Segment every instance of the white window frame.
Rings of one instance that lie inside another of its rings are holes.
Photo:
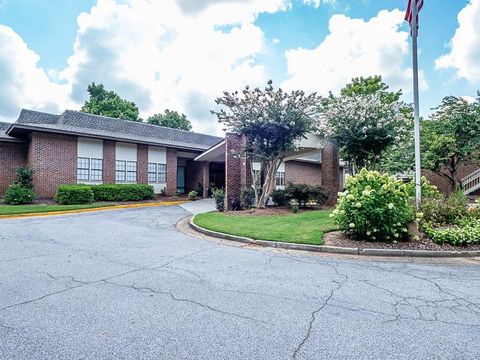
[[[118,183],[136,183],[137,181],[137,161],[116,160],[115,165],[116,163],[115,170],[115,182]],[[129,166],[134,166],[134,170],[130,170]],[[122,174],[124,176],[119,177],[118,174]],[[131,174],[134,174],[134,176],[130,177]],[[121,168],[118,164],[122,164]]]
[[[277,171],[275,177],[275,182],[276,186],[285,186],[285,172]]]
[[[97,158],[92,158],[79,156],[78,158],[77,156],[77,183],[88,182],[102,182],[103,180],[103,159]],[[82,170],[87,172],[87,174],[86,178],[79,179],[79,170]],[[101,165],[100,168],[93,168],[92,164],[93,160],[98,161],[99,161]],[[80,159],[88,161],[87,162],[87,166],[85,167],[79,167],[79,161]],[[93,179],[93,175],[92,175],[94,171],[96,172],[100,171],[100,179]]]
[[[148,165],[148,182],[151,183],[156,183],[165,184],[167,180],[167,164],[163,163],[159,163],[149,162]],[[153,178],[154,176],[154,181],[151,181],[150,179],[151,174]]]

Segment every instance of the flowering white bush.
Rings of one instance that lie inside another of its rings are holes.
[[[391,176],[374,171],[368,171],[363,168],[357,176],[347,178],[345,192],[341,193],[336,209],[332,212],[336,225],[350,237],[361,240],[388,241],[407,237],[408,233],[407,224],[414,220],[415,212],[409,201],[408,187],[400,180],[396,180]]]

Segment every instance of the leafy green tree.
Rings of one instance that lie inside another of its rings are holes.
[[[90,96],[89,100],[85,102],[85,103],[81,110],[82,112],[133,121],[142,121],[139,117],[139,110],[135,103],[121,98],[120,96],[113,91],[107,91],[102,84],[97,84],[93,83],[88,86],[87,90]]]
[[[388,91],[388,87],[379,76],[364,78],[356,78],[342,89],[339,96],[331,95],[327,98],[323,99],[320,108],[321,115],[319,125],[320,132],[334,141],[339,147],[341,157],[350,164],[350,172],[354,174],[363,167],[372,170],[376,169],[385,151],[399,141],[407,130],[409,107],[400,101],[401,91],[395,92]]]
[[[477,100],[471,103],[464,99],[458,97],[450,96],[444,98],[440,106],[436,107],[436,112],[432,117],[430,121],[423,121],[421,140],[422,150],[423,167],[436,173],[449,181],[452,190],[461,185],[461,180],[458,176],[458,170],[460,166],[466,162],[479,159],[480,151],[480,90],[477,94]]]
[[[184,114],[180,114],[176,111],[171,111],[166,108],[164,114],[155,114],[147,119],[147,123],[157,125],[178,129],[182,130],[191,131],[192,127],[191,123]]]
[[[219,111],[212,111],[227,130],[244,136],[245,144],[241,155],[245,156],[250,159],[250,164],[253,164],[253,160],[260,162],[262,171],[264,175],[261,195],[255,187],[257,207],[264,208],[270,195],[275,189],[275,175],[280,165],[287,153],[296,149],[298,141],[305,137],[307,133],[314,130],[319,99],[316,94],[305,95],[304,91],[294,91],[290,93],[285,92],[281,89],[274,89],[271,79],[264,90],[257,88],[252,90],[248,86],[241,92],[236,91],[232,93],[224,92],[223,97],[217,98],[216,103],[227,108]]]

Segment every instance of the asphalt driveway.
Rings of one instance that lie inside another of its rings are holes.
[[[190,213],[178,206],[172,206],[49,217],[0,221],[0,359],[349,359],[480,359],[480,263],[476,260],[389,260],[340,257],[228,245],[183,234],[175,228],[175,223]]]

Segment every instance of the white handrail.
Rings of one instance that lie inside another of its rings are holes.
[[[466,194],[468,194],[480,188],[480,169],[477,169],[471,173],[466,176],[461,180],[462,188]]]

